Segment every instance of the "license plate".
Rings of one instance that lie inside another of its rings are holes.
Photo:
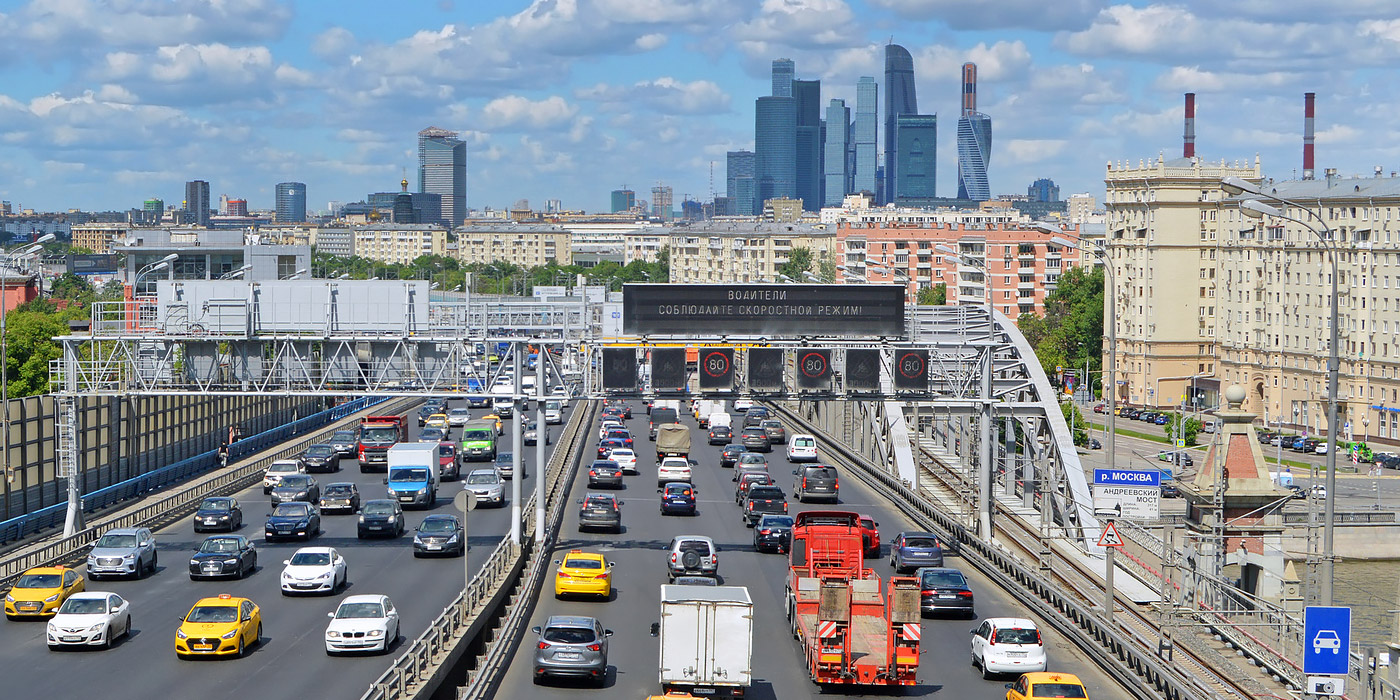
[[[222,569],[221,565],[213,564],[207,564],[202,568],[206,572],[216,572]]]
[[[435,544],[429,544],[425,546],[429,550],[437,550],[441,549],[441,545]]]
[[[941,599],[956,599],[957,596],[954,594],[942,594],[938,596]]]
[[[570,652],[561,652],[555,655],[557,659],[564,660],[577,660],[581,658],[580,653]]]
[[[212,518],[204,520],[204,524],[209,525],[213,525],[217,524],[217,520]]]
[[[386,526],[374,525],[368,526],[369,531],[370,530],[381,530],[385,529]]]
[[[61,641],[68,642],[77,642],[81,641],[81,638],[77,636],[65,636],[61,637]]]
[[[193,649],[198,650],[206,651],[208,650],[212,650],[212,645],[208,644],[197,644],[192,646]]]
[[[1026,652],[1007,652],[1006,656],[1013,658],[1018,658],[1026,656]]]

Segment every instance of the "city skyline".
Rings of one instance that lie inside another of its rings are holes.
[[[37,210],[139,208],[145,199],[182,202],[186,181],[207,181],[211,198],[247,199],[253,209],[272,209],[277,182],[307,182],[310,210],[395,188],[403,169],[417,167],[415,133],[430,124],[461,133],[467,153],[466,207],[504,207],[519,199],[560,199],[566,208],[607,211],[610,190],[625,182],[666,182],[680,198],[709,199],[711,161],[719,184],[728,151],[754,150],[754,99],[771,93],[773,59],[792,58],[798,80],[821,80],[820,106],[841,98],[857,119],[856,80],[866,74],[883,83],[885,46],[892,41],[910,50],[921,113],[957,122],[961,63],[979,65],[979,110],[995,118],[990,193],[1020,193],[1038,177],[1051,177],[1067,192],[1102,192],[1106,161],[1180,155],[1180,93],[1198,93],[1197,152],[1208,161],[1262,158],[1265,174],[1282,179],[1301,174],[1301,92],[1318,92],[1317,167],[1364,175],[1400,151],[1385,117],[1394,91],[1385,66],[1400,55],[1400,23],[1377,2],[1350,3],[1320,18],[1313,5],[1294,0],[1236,5],[1073,2],[1057,6],[1021,1],[955,3],[944,0],[797,0],[759,4],[734,0],[678,0],[659,7],[631,0],[588,0],[498,4],[451,2],[405,6],[390,14],[321,1],[232,0],[217,4],[18,4],[4,13],[12,38],[0,55],[6,86],[0,92],[0,198]],[[950,127],[938,136],[939,196],[954,196],[956,137]]]

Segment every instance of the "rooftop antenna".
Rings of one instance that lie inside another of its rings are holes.
[[[715,199],[714,180],[714,167],[715,161],[711,160],[709,163],[709,199],[712,203]]]

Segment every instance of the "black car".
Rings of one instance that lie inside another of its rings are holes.
[[[1268,431],[1262,431],[1257,433],[1258,443],[1266,445],[1271,444],[1272,440],[1275,436],[1275,433]]]
[[[622,417],[626,419],[631,419],[633,416],[632,410],[630,404],[624,400],[615,400],[609,404],[610,408],[614,406],[620,409]]]
[[[321,531],[321,516],[318,509],[309,503],[297,501],[278,504],[268,518],[265,525],[265,540],[301,538],[308,541]]]
[[[974,595],[964,575],[957,569],[941,567],[925,567],[917,570],[916,575],[919,580],[921,589],[921,613],[928,614],[944,611],[958,612],[970,619],[975,618]]]
[[[711,445],[728,445],[732,442],[733,433],[731,427],[726,425],[711,426],[708,432],[708,443]]]
[[[225,530],[232,532],[243,525],[243,513],[236,499],[231,497],[207,497],[202,501],[200,506],[193,518],[193,528],[195,533],[213,529]]]
[[[189,561],[189,575],[191,579],[232,577],[241,578],[256,571],[257,567],[257,553],[254,544],[246,537],[239,535],[220,535],[207,537]]]
[[[302,471],[306,473],[321,472],[330,473],[340,471],[340,455],[332,445],[328,443],[310,445],[300,458]]]
[[[352,514],[359,510],[361,498],[357,485],[351,482],[335,482],[326,486],[319,500],[319,504],[323,513],[333,512],[344,512]]]
[[[720,458],[720,466],[726,468],[732,468],[738,460],[741,453],[749,451],[741,444],[728,444],[723,448]]]
[[[356,431],[352,430],[338,430],[333,433],[328,442],[340,457],[351,457],[355,456],[357,447],[357,440]]]
[[[610,438],[602,439],[598,444],[597,449],[597,459],[606,459],[612,448],[627,447],[626,443],[622,438]]]
[[[661,494],[660,503],[660,513],[664,515],[675,513],[681,513],[689,515],[696,515],[697,491],[691,484],[683,482],[671,482],[656,490]]]
[[[760,552],[773,550],[780,553],[785,552],[790,544],[792,527],[794,522],[794,517],[786,515],[766,514],[759,518],[754,527],[753,538],[753,545],[755,550]]]
[[[785,428],[779,420],[775,419],[769,419],[762,421],[761,426],[769,438],[771,444],[785,445],[787,441],[787,434]]]
[[[1160,496],[1164,498],[1176,498],[1180,497],[1180,491],[1175,481],[1162,481],[1160,489]]]
[[[763,407],[752,407],[747,410],[744,417],[743,427],[761,426],[762,421],[768,419],[770,416],[768,409]]]
[[[467,548],[464,532],[460,521],[457,516],[448,514],[433,514],[426,517],[416,530],[413,540],[413,552],[415,557],[434,555],[463,556]]]
[[[395,499],[375,499],[364,502],[361,509],[357,530],[357,538],[363,539],[373,536],[399,537],[406,529],[404,514],[401,507]]]
[[[608,460],[596,460],[588,468],[588,488],[595,488],[604,486],[619,488],[623,486],[623,471],[621,467],[616,461]]]
[[[766,431],[761,426],[751,426],[743,429],[741,436],[741,443],[748,451],[767,452],[771,452],[772,448],[772,444]]]
[[[783,492],[777,484],[765,485],[755,484],[746,490],[742,503],[743,515],[747,526],[754,527],[762,516],[770,514],[786,514],[789,508]]]
[[[309,503],[319,503],[321,493],[319,485],[313,477],[303,474],[290,474],[281,479],[278,485],[271,490],[271,504],[276,505],[283,503],[298,501]]]
[[[418,427],[425,426],[427,418],[434,414],[446,412],[446,406],[445,402],[441,403],[431,401],[426,403],[419,409],[418,416]]]
[[[608,529],[620,533],[622,529],[620,507],[624,504],[612,494],[604,493],[587,493],[584,498],[578,500],[580,506],[578,527],[580,531],[592,528]]]

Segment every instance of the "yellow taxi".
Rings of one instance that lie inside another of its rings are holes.
[[[443,413],[435,413],[428,416],[424,422],[424,427],[434,427],[441,428],[445,430],[450,428],[449,420],[447,415]]]
[[[64,567],[36,567],[25,571],[5,597],[4,610],[7,618],[12,619],[51,617],[68,597],[85,590],[85,579],[74,570]]]
[[[671,690],[673,691],[668,691],[661,695],[650,695],[645,700],[698,700],[697,696],[691,694],[687,692]]]
[[[558,566],[555,581],[555,598],[567,595],[588,595],[599,596],[605,599],[611,597],[611,572],[613,564],[606,561],[601,554],[584,552],[580,550],[570,550],[562,561],[553,562]]]
[[[1007,700],[1028,700],[1045,698],[1087,699],[1089,697],[1083,684],[1077,676],[1068,673],[1048,672],[1034,672],[1021,675],[1014,683],[1008,684]]]
[[[243,656],[248,648],[258,644],[262,636],[262,628],[260,610],[250,599],[221,594],[216,597],[203,598],[197,601],[182,621],[175,634],[175,650],[178,657],[183,659],[195,656]]]
[[[498,415],[493,413],[481,416],[479,420],[485,420],[494,421],[496,428],[497,435],[503,434],[503,423],[502,418]]]

